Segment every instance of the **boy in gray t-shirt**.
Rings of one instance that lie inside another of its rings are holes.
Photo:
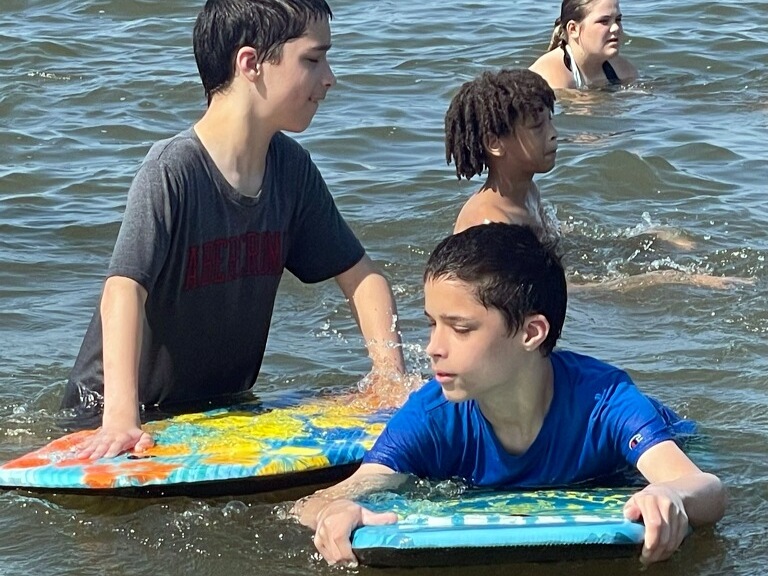
[[[198,66],[209,107],[196,126],[152,147],[134,179],[98,309],[93,316],[67,385],[63,406],[85,409],[103,404],[103,423],[99,433],[80,450],[79,456],[97,458],[152,446],[152,438],[141,429],[139,404],[160,405],[211,399],[247,390],[254,385],[264,353],[277,287],[285,267],[304,282],[316,282],[334,277],[350,303],[378,374],[405,373],[397,329],[395,301],[386,278],[377,270],[338,211],[320,173],[304,149],[281,131],[303,132],[335,80],[326,57],[330,46],[330,8],[324,0],[208,0],[196,21],[193,41]]]

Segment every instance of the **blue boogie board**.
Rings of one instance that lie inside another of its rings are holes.
[[[361,564],[376,566],[409,566],[487,564],[499,562],[546,561],[617,557],[638,554],[644,538],[644,527],[623,518],[623,505],[637,489],[622,488],[618,489],[601,488],[578,490],[549,490],[516,492],[468,491],[456,498],[410,499],[391,493],[373,494],[359,503],[377,512],[395,511],[399,519],[397,524],[359,527],[353,534],[352,547]]]
[[[175,416],[146,423],[143,428],[154,436],[155,446],[141,453],[125,453],[115,458],[92,460],[76,459],[79,445],[96,431],[88,430],[71,433],[16,459],[0,464],[0,489],[18,489],[36,492],[126,496],[214,496],[266,492],[339,481],[353,472],[378,436],[395,408],[382,403],[380,399],[362,393],[342,396],[310,399],[290,406],[265,403],[235,405],[231,407]]]

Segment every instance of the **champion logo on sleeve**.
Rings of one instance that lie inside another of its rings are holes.
[[[643,439],[643,435],[639,433],[638,433],[631,438],[628,445],[630,450],[634,450],[642,441]]]

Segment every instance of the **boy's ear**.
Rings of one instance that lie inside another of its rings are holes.
[[[261,74],[261,64],[259,60],[258,55],[253,47],[243,46],[238,51],[235,57],[235,72],[241,74],[247,78],[253,80]]]
[[[527,317],[522,328],[523,340],[524,347],[529,351],[537,350],[547,337],[550,330],[550,326],[549,322],[545,316],[541,314],[536,314]]]
[[[498,136],[494,135],[490,135],[485,139],[484,143],[484,147],[486,151],[489,156],[494,156],[499,157],[503,156],[505,150],[503,144]]]

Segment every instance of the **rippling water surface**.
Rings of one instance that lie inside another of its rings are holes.
[[[569,273],[576,282],[607,282],[615,287],[573,292],[562,344],[627,367],[641,387],[700,422],[709,442],[696,460],[725,479],[732,497],[727,517],[713,530],[695,532],[678,555],[652,572],[665,575],[764,574],[768,556],[768,383],[768,308],[765,260],[768,251],[765,142],[768,125],[768,9],[763,1],[624,2],[628,41],[623,50],[643,73],[636,84],[620,91],[564,96],[557,103],[555,120],[562,139],[556,169],[537,180],[564,227]],[[3,0],[0,10],[0,116],[5,127],[0,136],[0,460],[19,455],[55,436],[57,411],[65,380],[93,308],[119,225],[129,182],[152,142],[182,130],[203,114],[204,101],[191,50],[191,28],[200,3],[177,0]],[[417,2],[341,0],[334,2],[332,63],[339,80],[307,132],[297,137],[312,152],[346,217],[395,285],[411,368],[428,374],[419,277],[428,252],[450,229],[461,203],[479,184],[458,182],[443,156],[442,118],[457,86],[488,67],[529,65],[545,47],[559,2]],[[130,500],[102,498],[36,498],[14,492],[0,494],[0,574],[324,574],[335,573],[314,556],[310,536],[286,515],[289,504],[278,498]],[[305,286],[289,276],[283,281],[259,389],[352,387],[368,367],[361,340],[335,285]],[[518,574],[633,574],[642,572],[635,559],[512,567]],[[752,283],[721,290],[690,284],[627,287],[642,274],[656,270],[747,279]],[[471,575],[472,569],[455,568],[417,573]],[[511,567],[496,567],[487,574],[508,574]]]

